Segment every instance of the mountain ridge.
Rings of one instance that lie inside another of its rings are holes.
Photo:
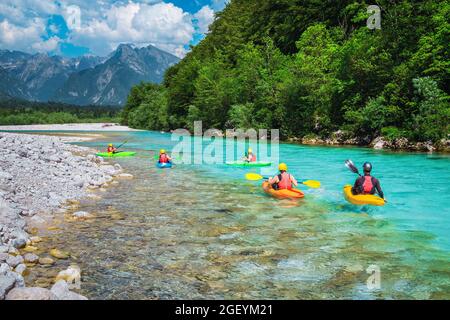
[[[19,51],[0,50],[0,80],[3,84],[0,89],[3,95],[40,102],[53,101],[81,105],[97,104],[102,105],[120,105],[124,104],[131,87],[142,81],[161,82],[166,69],[180,60],[171,54],[150,45],[146,47],[137,48],[130,44],[122,44],[107,57],[102,57],[87,55],[74,58],[67,58],[56,55],[52,56],[40,53],[32,54]]]

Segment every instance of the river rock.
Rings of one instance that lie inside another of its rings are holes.
[[[77,218],[92,218],[92,215],[90,213],[83,211],[80,211],[73,213],[73,216]]]
[[[3,300],[8,291],[12,289],[14,287],[15,281],[16,281],[14,276],[10,275],[0,275],[0,300]]]
[[[79,267],[75,265],[70,265],[67,269],[60,272],[58,274],[55,281],[63,280],[68,283],[72,283],[77,280],[81,280],[81,271]]]
[[[32,287],[27,288],[15,288],[10,291],[6,296],[6,300],[58,300],[57,296],[49,290],[44,288]]]
[[[50,253],[50,255],[56,258],[61,259],[67,259],[69,258],[69,254],[66,252],[62,251],[58,249],[51,249],[49,253]]]
[[[62,280],[58,280],[53,286],[52,285],[51,292],[55,294],[59,300],[88,300],[87,298],[79,294],[72,292],[69,290],[69,286],[66,281]]]
[[[7,260],[6,261],[7,264],[13,268],[14,268],[18,265],[24,262],[24,261],[23,257],[19,255],[20,256],[9,256]]]
[[[0,253],[0,263],[5,262],[10,256],[8,253]]]
[[[39,264],[44,265],[53,265],[55,262],[52,258],[48,257],[42,257],[44,258],[39,258]]]
[[[133,175],[125,173],[120,173],[122,174],[117,175],[118,178],[125,179],[133,179]]]
[[[38,248],[34,246],[29,245],[27,246],[24,248],[23,247],[23,251],[30,253],[34,252],[38,250]]]
[[[25,264],[20,264],[16,266],[14,271],[19,274],[22,275],[23,275],[23,274],[27,268]]]
[[[28,253],[24,255],[24,261],[27,263],[37,263],[39,261],[39,257],[35,254],[32,253]]]

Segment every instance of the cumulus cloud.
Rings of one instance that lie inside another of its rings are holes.
[[[195,31],[189,14],[170,3],[159,3],[152,5],[136,3],[131,2],[125,5],[113,5],[105,13],[104,19],[93,19],[82,25],[80,29],[73,33],[71,40],[74,44],[90,47],[95,53],[105,55],[115,48],[120,43],[134,43],[138,46],[142,44],[152,43],[156,46],[164,50],[169,50],[172,54],[183,55],[182,49],[192,38]]]
[[[208,32],[208,28],[210,24],[214,21],[214,11],[208,6],[203,6],[195,15],[194,13],[194,17],[197,21],[197,25],[199,33],[204,33]]]
[[[46,41],[42,39],[41,35],[45,32],[45,23],[40,19],[35,18],[26,26],[20,26],[13,24],[6,20],[0,22],[0,47],[26,51],[46,51],[43,49],[54,47],[54,43],[55,39],[45,44]]]
[[[152,44],[161,49],[181,57],[186,54],[186,47],[191,41],[196,33],[207,33],[209,24],[214,21],[214,10],[222,5],[226,0],[212,0],[211,6],[205,6],[193,15],[189,13],[171,3],[160,0],[128,0],[124,1],[102,0],[96,1],[95,6],[91,1],[83,0],[58,1],[26,0],[0,0],[0,48],[4,48],[28,51],[55,51],[61,42],[67,42],[77,46],[88,47],[93,54],[102,55],[107,55],[121,43],[133,43],[139,46]],[[58,35],[61,39],[55,36],[57,25],[47,24],[51,15],[62,15],[69,29],[68,35]]]
[[[60,42],[62,40],[57,37],[58,36],[54,36],[50,38],[49,39],[38,42],[32,44],[32,47],[35,51],[40,52],[49,52],[57,50]]]

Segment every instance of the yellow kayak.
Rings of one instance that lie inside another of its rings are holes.
[[[353,195],[352,190],[351,192],[352,186],[347,184],[344,188],[344,195],[346,200],[351,203],[357,205],[367,205],[380,206],[384,206],[385,204],[385,200],[380,197],[373,195]]]

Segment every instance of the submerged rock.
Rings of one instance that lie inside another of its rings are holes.
[[[44,265],[52,265],[56,262],[51,258],[49,257],[43,257],[45,258],[41,258],[37,261],[39,261],[39,264]]]
[[[50,291],[55,294],[59,300],[88,300],[87,298],[79,294],[72,292],[69,290],[69,286],[66,281],[62,280],[58,280],[53,286]]]
[[[75,265],[72,265],[67,269],[60,272],[58,274],[56,278],[56,282],[60,281],[58,280],[63,280],[67,282],[68,283],[73,283],[73,282],[81,279],[81,271],[79,267]]]
[[[56,300],[58,299],[56,295],[49,290],[44,288],[30,287],[28,288],[15,288],[10,291],[9,292],[6,296],[6,300]]]
[[[56,258],[61,259],[68,259],[69,257],[69,253],[62,251],[58,249],[51,249],[49,253],[50,253],[50,255]]]

